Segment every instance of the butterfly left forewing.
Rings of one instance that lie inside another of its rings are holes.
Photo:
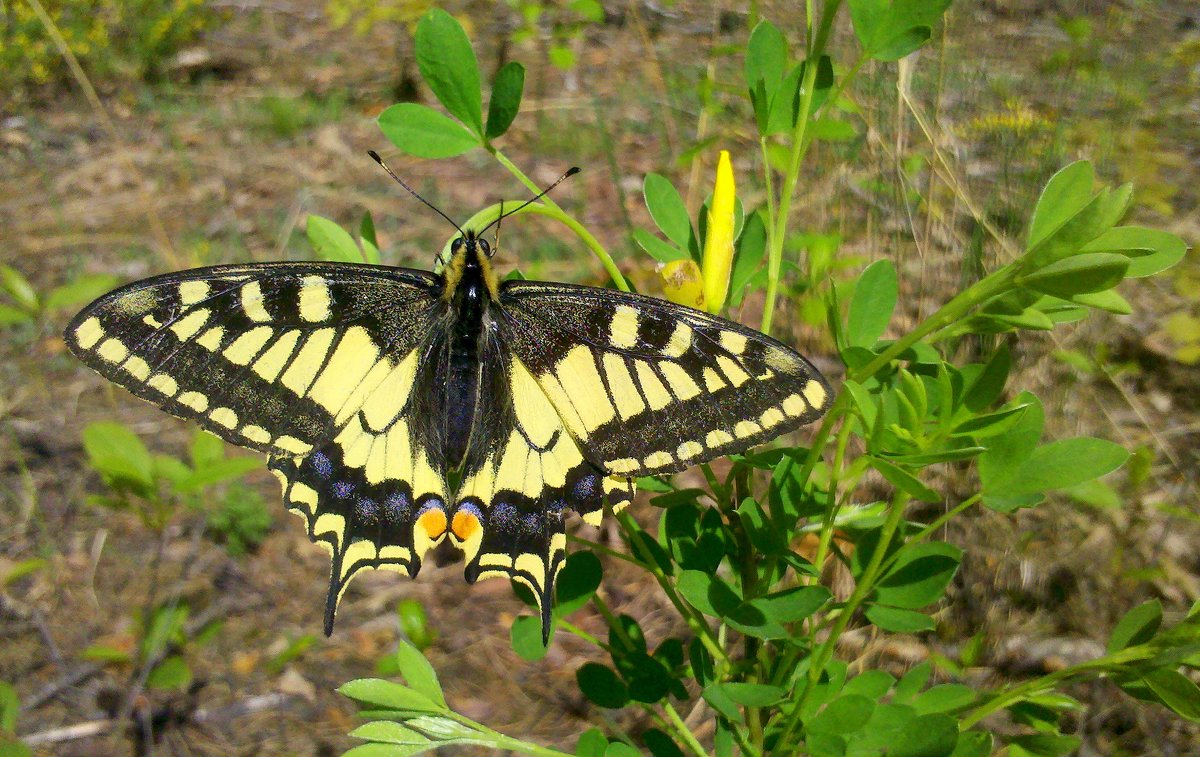
[[[65,332],[66,343],[80,359],[102,375],[178,417],[194,421],[232,443],[276,455],[301,455],[324,442],[378,388],[403,383],[404,359],[424,336],[436,298],[436,279],[422,272],[329,264],[282,264],[210,267],[152,278],[123,287],[98,299],[76,316]]]
[[[528,366],[589,461],[611,473],[631,477],[673,471],[754,446],[822,416],[833,398],[827,382],[805,359],[775,339],[727,320],[647,296],[561,284],[509,281],[502,290],[503,327],[516,355]]]

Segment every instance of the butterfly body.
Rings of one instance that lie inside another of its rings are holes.
[[[447,539],[464,553],[467,581],[502,575],[529,586],[540,606],[545,633],[549,631],[555,576],[565,560],[565,516],[571,510],[595,525],[606,504],[617,510],[632,501],[636,477],[671,472],[763,442],[822,415],[831,400],[828,384],[804,358],[770,337],[721,318],[645,296],[566,284],[497,280],[487,242],[468,232],[455,241],[440,273],[390,267],[325,263],[275,263],[210,267],[147,279],[106,294],[77,315],[64,333],[71,350],[93,369],[174,415],[193,420],[232,443],[265,452],[289,508],[303,519],[310,538],[329,551],[333,560],[324,627],[331,633],[337,605],[352,577],[363,569],[393,569],[415,576],[428,549]]]

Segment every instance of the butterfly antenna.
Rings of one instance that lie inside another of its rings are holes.
[[[505,212],[501,208],[501,213],[498,218],[483,229],[478,232],[481,235],[493,225],[498,224],[504,217],[516,214],[524,208],[540,199],[568,178],[580,172],[580,167],[572,167],[551,184],[532,198],[523,203],[511,211]]]
[[[377,152],[373,150],[368,150],[368,155],[373,159],[398,183],[421,202],[436,212],[458,230],[460,234],[465,236],[465,232],[459,227],[457,223],[438,208],[426,200],[414,190],[387,166]]]

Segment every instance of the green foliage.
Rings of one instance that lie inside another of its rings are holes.
[[[1030,217],[1025,245],[1009,263],[981,274],[922,321],[902,329],[895,318],[904,284],[890,260],[858,261],[841,254],[839,237],[791,230],[791,203],[813,140],[838,140],[854,133],[856,113],[841,96],[865,60],[895,61],[925,44],[948,4],[945,0],[851,0],[846,12],[859,45],[854,61],[834,61],[826,48],[840,3],[822,3],[808,44],[789,48],[788,37],[769,21],[760,21],[746,40],[744,91],[761,152],[763,206],[738,213],[730,283],[735,306],[762,290],[764,331],[770,331],[779,289],[796,296],[801,313],[824,326],[845,368],[842,390],[808,446],[736,455],[718,468],[702,466],[706,488],[686,488],[664,478],[639,481],[660,512],[656,530],[646,530],[627,513],[617,514],[626,560],[650,575],[687,626],[687,633],[649,639],[637,620],[609,609],[602,593],[603,563],[587,550],[575,550],[560,576],[553,629],[574,634],[608,657],[579,666],[575,679],[586,700],[600,709],[639,708],[656,722],[645,733],[611,742],[597,729],[580,737],[577,754],[733,754],[816,754],[987,755],[996,747],[1013,754],[1065,754],[1080,740],[1060,733],[1060,719],[1083,706],[1062,692],[1066,685],[1107,676],[1128,693],[1191,719],[1200,717],[1200,691],[1183,672],[1200,664],[1200,623],[1195,612],[1171,626],[1156,603],[1136,608],[1118,624],[1104,657],[993,690],[944,680],[979,658],[982,635],[966,645],[958,662],[942,658],[937,678],[927,662],[899,677],[869,667],[852,676],[835,654],[839,640],[852,627],[873,626],[876,634],[919,634],[939,630],[938,610],[964,559],[962,548],[933,538],[948,521],[980,505],[1001,513],[1038,506],[1057,493],[1118,506],[1123,490],[1101,480],[1131,459],[1120,445],[1090,437],[1043,440],[1052,408],[1011,382],[1014,358],[1004,345],[972,361],[956,357],[961,337],[1050,330],[1093,314],[1131,312],[1116,288],[1127,279],[1152,275],[1179,263],[1187,247],[1170,233],[1120,224],[1131,200],[1131,187],[1100,187],[1089,162],[1069,164],[1049,180]],[[416,55],[422,75],[445,111],[406,103],[383,112],[379,127],[400,150],[419,157],[450,157],[480,148],[532,190],[537,189],[494,143],[516,121],[524,70],[512,66],[496,76],[485,122],[479,69],[467,35],[448,14],[434,10],[416,26]],[[354,680],[341,689],[372,721],[352,734],[366,742],[351,754],[417,753],[447,744],[472,744],[533,754],[562,754],[496,733],[448,708],[432,670],[415,649],[405,647],[388,666],[408,681]],[[698,261],[708,236],[709,212],[689,213],[682,193],[666,175],[649,174],[643,184],[644,202],[656,230],[634,230],[643,265]],[[603,246],[577,221],[547,198],[527,209],[560,221],[593,251],[620,288],[627,287]],[[350,234],[310,218],[313,246],[332,259],[358,260],[361,252]],[[548,652],[536,618],[522,616],[511,625],[512,647],[524,660],[537,661]],[[975,491],[948,503],[938,484],[949,467],[974,470]],[[713,720],[711,744],[702,743],[678,714],[702,703]],[[836,561],[854,578],[849,596],[836,596],[820,582],[823,570]],[[570,621],[587,604],[606,621],[607,638],[592,636]],[[945,514],[926,524],[906,517],[913,500],[946,504]],[[992,735],[980,723],[1005,712],[1012,724]],[[494,205],[464,225],[474,229],[498,216]],[[786,260],[785,251],[808,251],[807,270]],[[815,552],[797,550],[803,537],[815,538]]]
[[[32,93],[37,87],[66,80],[69,68],[47,27],[47,20],[90,77],[108,79],[131,75],[140,78],[151,78],[162,74],[173,55],[222,21],[223,13],[202,0],[56,0],[43,2],[47,18],[41,18],[33,5],[27,2],[6,3],[1,11],[5,25],[0,31],[0,89],[16,95]]]
[[[219,543],[223,543],[231,556],[236,557],[255,551],[268,534],[273,523],[273,518],[261,495],[256,491],[237,482],[229,485],[217,504],[208,514],[207,523],[208,531]]]
[[[39,294],[25,276],[10,266],[0,263],[0,327],[22,324],[32,324],[46,320],[54,315],[77,307],[112,289],[119,281],[117,276],[110,274],[96,274],[84,275],[52,289],[43,296]]]
[[[100,476],[110,492],[87,497],[91,506],[134,512],[145,526],[157,531],[165,527],[181,503],[198,510],[213,499],[211,487],[235,480],[259,466],[258,459],[246,456],[227,459],[222,440],[198,429],[191,440],[189,462],[167,455],[152,455],[140,438],[124,425],[112,421],[88,424],[83,433],[83,444],[91,466]],[[269,526],[269,518],[260,497],[246,489],[230,488],[214,509],[218,525],[213,527],[230,545],[231,551],[251,548],[261,540]]]

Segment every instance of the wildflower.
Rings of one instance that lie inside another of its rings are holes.
[[[702,260],[703,306],[708,312],[716,314],[720,312],[727,299],[734,249],[735,205],[735,183],[728,151],[722,150],[719,157],[714,188],[707,218],[707,229]]]
[[[668,300],[675,303],[699,309],[705,309],[705,301],[704,284],[699,267],[691,258],[669,261],[659,269],[664,293]]]

